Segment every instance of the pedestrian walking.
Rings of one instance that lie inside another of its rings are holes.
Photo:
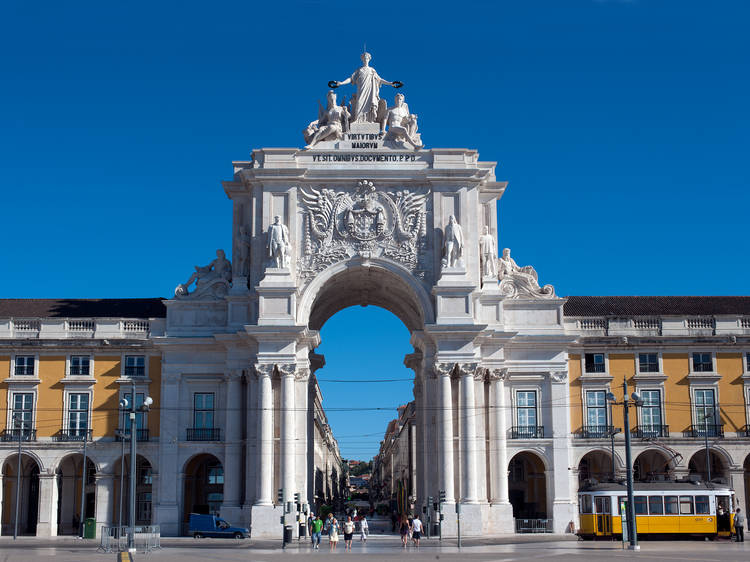
[[[366,515],[363,514],[360,519],[360,538],[361,542],[366,542],[368,537],[369,529],[369,525],[367,520]]]
[[[323,520],[318,516],[313,519],[311,527],[311,534],[313,546],[314,549],[319,549],[320,545],[323,526]]]
[[[307,530],[311,540],[311,544],[314,548],[315,540],[313,536],[313,524],[315,519],[315,515],[314,515],[311,510],[306,521]]]
[[[734,523],[736,538],[737,542],[744,542],[744,534],[745,516],[741,513],[741,509],[738,507],[735,512]]]
[[[335,517],[331,516],[330,524],[328,529],[329,539],[329,550],[333,551],[336,549],[339,539],[340,526],[338,522]]]
[[[402,544],[402,548],[406,548],[408,539],[408,536],[410,531],[410,527],[409,522],[406,515],[402,515],[400,520],[399,531],[401,538]]]
[[[420,544],[421,534],[423,530],[423,525],[419,517],[418,512],[414,517],[412,523],[412,538],[416,547],[419,547]]]
[[[348,516],[346,521],[343,524],[343,529],[345,545],[345,551],[351,551],[353,532],[354,534],[355,525],[353,521],[351,516]]]

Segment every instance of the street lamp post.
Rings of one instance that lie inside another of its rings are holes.
[[[14,534],[14,540],[17,540],[18,530],[18,525],[20,504],[21,486],[21,446],[23,426],[23,422],[21,416],[16,413],[13,417],[14,424],[18,433],[17,470],[17,483],[16,488],[15,511]]]
[[[611,392],[607,393],[607,400],[613,404],[622,404],[624,411],[624,425],[625,441],[627,495],[628,500],[627,513],[627,523],[629,538],[629,550],[640,550],[637,539],[637,528],[634,503],[631,440],[629,417],[629,408],[631,404],[637,407],[642,405],[643,401],[637,393],[633,392],[629,399],[627,381],[623,377],[623,401],[620,403],[616,402],[615,396]]]
[[[611,478],[613,482],[616,480],[616,475],[615,454],[615,446],[614,442],[616,434],[619,433],[619,429],[615,428],[611,428],[610,432],[611,446]]]
[[[130,553],[135,552],[135,515],[136,497],[135,493],[136,483],[136,459],[137,425],[136,423],[137,413],[148,411],[149,407],[153,403],[153,399],[149,396],[145,398],[142,406],[136,407],[136,381],[133,379],[129,414],[130,426],[130,479],[129,526],[128,549]]]
[[[85,510],[85,492],[87,473],[87,438],[88,428],[85,428],[83,435],[83,461],[82,470],[81,493],[81,502],[79,528],[79,536],[82,540],[84,537],[84,521],[86,513]],[[80,426],[78,430],[80,433]]]

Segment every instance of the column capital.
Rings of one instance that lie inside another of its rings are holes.
[[[309,380],[311,372],[310,368],[302,367],[298,367],[295,372],[294,375],[296,381],[305,381]]]
[[[296,371],[297,367],[295,363],[286,363],[284,364],[277,364],[275,365],[280,377],[291,377],[295,376]]]
[[[275,367],[275,365],[271,363],[256,363],[254,366],[254,372],[258,378],[265,377],[272,377]]]
[[[431,374],[433,377],[450,376],[456,367],[458,363],[450,362],[440,362],[436,361],[433,365],[431,370]]]
[[[485,369],[481,367],[478,362],[468,362],[464,363],[457,363],[457,373],[461,378],[466,377],[471,377],[480,380],[484,377]]]
[[[503,381],[507,380],[508,376],[508,368],[487,368],[487,377],[489,381]]]
[[[243,373],[243,369],[239,368],[229,369],[225,372],[223,377],[225,381],[237,380],[241,378]]]
[[[554,370],[549,372],[549,376],[551,382],[560,384],[567,383],[568,379],[568,372],[565,370]]]

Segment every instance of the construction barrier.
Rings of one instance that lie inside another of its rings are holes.
[[[130,527],[124,526],[118,527],[102,526],[99,550],[106,552],[127,552],[129,549],[129,543]],[[161,548],[160,543],[160,526],[137,526],[134,530],[134,544],[136,552],[148,553]]]

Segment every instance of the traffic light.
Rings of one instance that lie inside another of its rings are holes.
[[[442,491],[439,491],[439,499],[440,503],[442,503],[446,502],[446,493],[444,490],[440,490]]]
[[[301,502],[301,496],[299,492],[298,492],[294,494],[294,502],[299,505]]]
[[[284,497],[284,493],[283,488],[279,488],[281,489],[278,489],[277,498],[277,503],[279,504],[283,504]]]

